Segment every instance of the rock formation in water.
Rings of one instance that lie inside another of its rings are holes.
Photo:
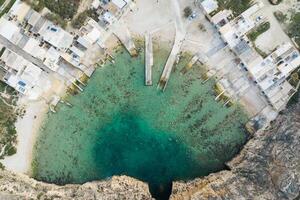
[[[238,156],[228,163],[230,170],[224,171],[210,175],[206,177],[187,182],[177,182],[173,184],[173,191],[170,198],[173,200],[186,199],[224,199],[237,200],[246,199],[269,200],[276,199],[285,200],[300,199],[300,104],[280,115],[270,129],[257,135],[250,140]],[[5,171],[0,171],[0,199],[85,199],[152,199],[146,184],[126,176],[114,177],[110,180],[87,183],[82,185],[73,185],[59,186],[38,182],[23,175],[18,175]]]

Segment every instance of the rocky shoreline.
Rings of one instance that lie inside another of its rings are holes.
[[[248,142],[238,156],[228,163],[229,170],[215,173],[203,178],[199,178],[188,182],[177,182],[173,183],[173,190],[170,199],[174,200],[185,199],[234,199],[238,200],[243,199],[278,199],[282,200],[287,199],[291,200],[300,198],[300,105],[296,105],[280,115],[269,130],[258,134]],[[0,171],[0,199],[85,199],[151,199],[147,184],[132,178],[124,176],[117,176],[105,181],[97,181],[88,183],[81,185],[73,185],[59,186],[38,182],[24,175],[16,174],[6,171]]]
[[[222,171],[218,173],[212,174],[204,178],[200,178],[186,183],[174,183],[171,198],[172,200],[183,199],[253,199],[278,199],[282,200],[287,199],[291,200],[296,199],[300,199],[300,117],[300,104],[287,110],[279,116],[268,131],[262,132],[257,135],[248,142],[238,156],[228,163],[229,171]]]

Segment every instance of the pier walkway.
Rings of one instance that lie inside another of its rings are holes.
[[[146,33],[145,38],[145,85],[147,86],[151,86],[152,84],[152,77],[153,59],[153,48],[152,37],[150,33]]]
[[[168,82],[174,65],[177,59],[178,54],[180,53],[180,49],[183,43],[185,36],[185,34],[180,34],[182,33],[178,32],[177,31],[175,41],[172,49],[165,66],[163,72],[159,81],[158,88],[162,89],[164,91],[166,87]]]
[[[176,30],[175,41],[172,49],[165,66],[163,72],[159,81],[158,88],[162,89],[164,91],[166,87],[168,82],[174,65],[177,59],[180,52],[180,50],[186,35],[186,28],[183,23],[180,6],[178,0],[173,0],[172,2],[174,9],[175,26]]]

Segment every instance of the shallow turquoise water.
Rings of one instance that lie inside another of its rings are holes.
[[[153,80],[154,85],[150,87],[144,86],[144,64],[143,53],[138,58],[131,58],[124,50],[117,53],[115,64],[108,64],[103,68],[97,70],[88,84],[83,93],[73,96],[68,100],[75,106],[69,107],[63,104],[59,105],[57,114],[49,114],[41,131],[35,147],[33,166],[33,176],[40,180],[62,184],[69,183],[82,183],[86,181],[107,178],[113,175],[123,174],[132,176],[155,185],[168,183],[174,180],[183,180],[205,175],[224,168],[224,163],[233,157],[238,151],[245,141],[246,136],[244,132],[243,125],[247,119],[241,110],[236,106],[229,108],[224,107],[222,103],[217,103],[214,98],[212,81],[201,85],[200,68],[195,66],[186,75],[181,75],[179,71],[187,63],[183,60],[175,69],[165,92],[161,93],[156,87],[168,52],[161,50],[155,53],[155,62]]]

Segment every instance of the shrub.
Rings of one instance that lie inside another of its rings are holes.
[[[220,7],[224,9],[229,9],[233,11],[234,16],[238,16],[239,15],[246,10],[252,5],[252,0],[217,0]]]
[[[258,26],[255,30],[248,34],[249,39],[253,41],[255,41],[259,35],[260,35],[265,32],[269,29],[270,29],[270,23],[268,22],[266,22]]]
[[[67,24],[67,22],[58,15],[53,13],[49,13],[44,17],[47,19],[53,22],[53,23],[58,25],[62,27],[63,28],[65,28]]]
[[[90,17],[96,21],[98,21],[98,15],[94,9],[91,9],[87,10],[81,13],[74,19],[72,21],[71,25],[75,28],[79,29],[82,25],[83,27],[85,20],[86,22],[87,17]]]
[[[281,11],[278,11],[274,12],[274,15],[277,20],[281,23],[284,23],[287,19],[287,15],[282,13]]]
[[[294,40],[298,45],[299,47],[300,43],[300,13],[296,13],[294,14],[293,14],[291,18],[291,22],[288,27],[288,34],[291,38],[295,39]]]
[[[31,3],[32,7],[36,10],[39,11],[46,7],[52,12],[56,14],[61,18],[65,20],[66,19],[72,19],[73,17],[76,13],[78,9],[80,2],[80,0],[35,0],[31,1]]]
[[[192,13],[192,11],[191,7],[187,7],[185,8],[184,9],[184,15],[187,19]]]

